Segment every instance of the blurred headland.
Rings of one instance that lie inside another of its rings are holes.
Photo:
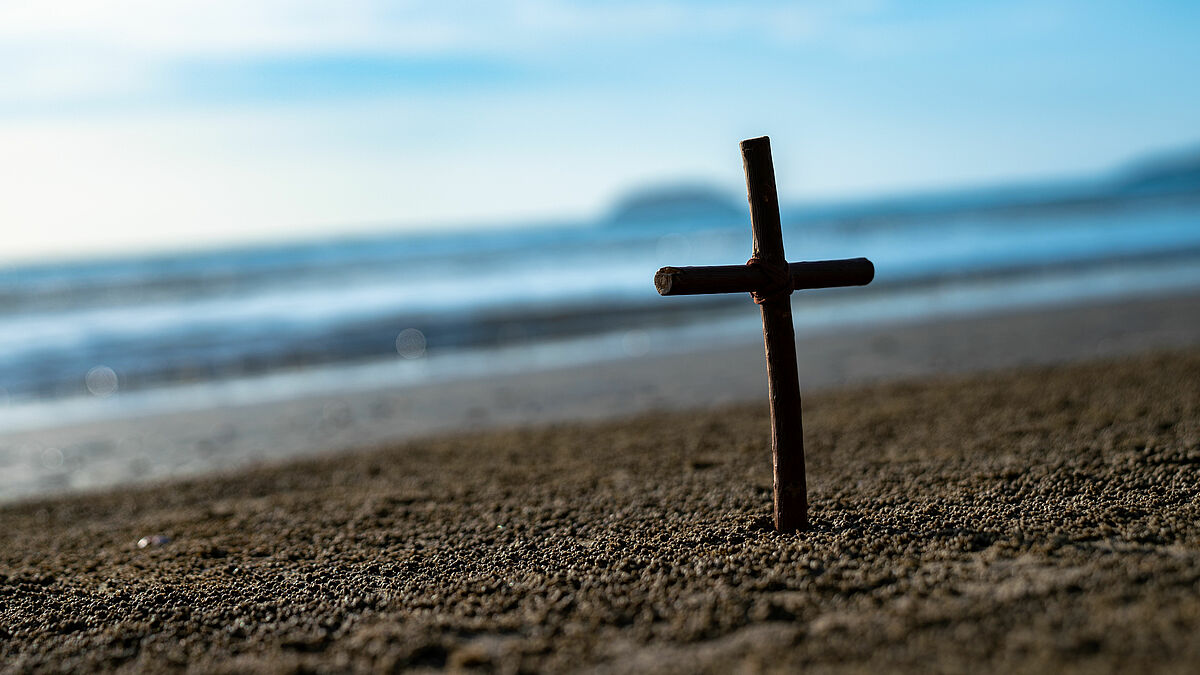
[[[702,221],[720,218],[732,220],[742,216],[744,209],[738,201],[714,186],[695,183],[681,183],[670,185],[658,186],[635,191],[619,199],[606,218],[606,223],[615,226],[653,225],[660,222],[693,219]]]

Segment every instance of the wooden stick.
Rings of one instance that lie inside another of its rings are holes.
[[[774,521],[777,532],[789,532],[807,528],[807,498],[800,396],[794,335],[789,296],[779,292],[760,303],[763,323],[772,428],[772,449],[774,469]],[[754,257],[771,266],[786,266],[769,137],[744,140],[741,145],[752,224]]]
[[[655,285],[660,295],[666,296],[750,292],[762,290],[769,283],[762,269],[746,265],[679,267],[662,267],[654,277]],[[874,265],[866,257],[840,260],[789,263],[789,269],[792,277],[794,290],[802,290],[867,285],[874,279]]]

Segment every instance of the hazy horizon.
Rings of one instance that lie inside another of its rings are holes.
[[[8,256],[0,251],[0,265],[12,267],[96,262],[151,256],[246,250],[283,246],[431,234],[482,233],[493,231],[555,227],[587,227],[602,223],[628,197],[672,191],[681,187],[711,190],[738,206],[744,198],[744,185],[720,185],[683,176],[675,180],[667,178],[631,186],[587,213],[548,215],[527,219],[483,219],[420,223],[410,222],[341,223],[327,229],[288,235],[269,232],[259,237],[236,237],[207,240],[200,244],[172,242],[111,250],[80,251],[46,255]],[[1200,153],[1200,144],[1193,143],[1136,155],[1125,160],[1090,171],[956,185],[936,185],[902,190],[791,199],[781,196],[781,205],[786,211],[811,207],[846,207],[977,194],[981,195],[1013,189],[1049,187],[1115,179],[1128,169],[1140,167],[1144,162]]]

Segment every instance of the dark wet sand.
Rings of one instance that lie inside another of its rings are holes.
[[[1110,361],[863,386],[811,395],[805,400],[813,531],[784,537],[768,530],[770,471],[766,404],[440,438],[339,457],[290,463],[161,486],[0,507],[0,662],[5,670],[375,671],[402,668],[712,672],[742,671],[1198,671],[1200,662],[1200,348]],[[167,544],[138,549],[137,539],[154,533],[172,537]]]

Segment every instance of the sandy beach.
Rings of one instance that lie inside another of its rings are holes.
[[[0,662],[5,672],[95,670],[241,672],[332,672],[430,668],[617,672],[898,671],[1195,672],[1200,659],[1200,350],[1190,348],[1075,363],[923,377],[830,389],[805,398],[812,530],[784,537],[769,530],[769,434],[765,402],[451,435],[142,488],[24,502],[0,508]]]

